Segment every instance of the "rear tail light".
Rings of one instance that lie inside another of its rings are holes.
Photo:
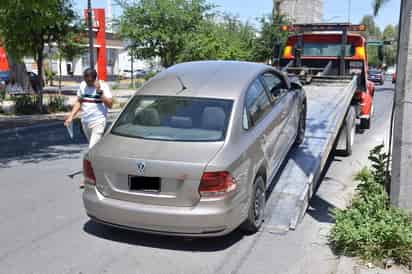
[[[294,58],[292,51],[293,51],[293,47],[289,45],[285,47],[284,51],[283,58],[287,59],[291,59]]]
[[[236,189],[236,183],[234,179],[229,172],[223,171],[225,172],[207,172],[203,173],[199,187],[199,192],[202,197],[210,197],[219,196],[230,192]]]
[[[90,161],[84,159],[83,162],[83,173],[85,181],[85,183],[92,184],[90,185],[94,185],[96,184],[96,180],[94,172]]]
[[[357,46],[359,47],[355,47],[355,53],[354,57],[358,59],[364,60],[366,57],[366,52],[365,47],[361,46]]]

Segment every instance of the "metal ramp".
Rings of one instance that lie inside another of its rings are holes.
[[[317,185],[319,178],[338,135],[356,88],[356,78],[345,82],[328,83],[328,85],[319,85],[313,84],[305,87],[307,98],[307,125],[304,143],[299,147],[292,150],[276,182],[271,182],[275,185],[267,203],[266,220],[264,230],[271,233],[276,233],[285,232],[291,229],[295,229],[302,219],[305,213],[311,198]]]

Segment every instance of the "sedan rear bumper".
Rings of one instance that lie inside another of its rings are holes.
[[[86,185],[83,195],[84,204],[86,211],[90,218],[98,222],[117,227],[144,232],[158,234],[197,237],[208,237],[225,235],[237,228],[242,221],[244,217],[241,216],[241,205],[230,203],[226,199],[210,202],[200,203],[194,207],[177,207],[140,204],[132,202],[112,199],[103,196],[95,187]],[[233,202],[234,198],[228,198]]]

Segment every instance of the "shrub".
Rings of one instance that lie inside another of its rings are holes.
[[[20,95],[13,98],[15,102],[15,113],[18,114],[28,115],[38,113],[37,100],[36,96],[32,95]]]
[[[50,97],[47,109],[49,113],[62,112],[67,111],[67,108],[65,104],[65,100],[66,100],[64,96],[53,96],[51,97]]]
[[[371,151],[369,159],[371,159],[373,163],[371,168],[365,168],[360,171],[356,177],[360,182],[357,193],[354,198],[350,207],[346,209],[342,210],[337,209],[333,211],[336,222],[330,233],[330,241],[337,253],[349,256],[358,256],[365,260],[379,262],[387,258],[393,258],[397,263],[412,266],[412,219],[410,215],[399,209],[390,206],[388,195],[383,184],[386,178],[381,177],[387,175],[386,169],[386,161],[388,161],[388,155],[382,152],[383,147],[379,146]]]
[[[1,102],[5,99],[6,95],[5,89],[1,88],[1,85],[0,87],[0,102]]]

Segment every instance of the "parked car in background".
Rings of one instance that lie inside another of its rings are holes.
[[[376,83],[380,83],[378,84],[383,85],[385,80],[384,72],[382,70],[376,69],[370,69],[368,72],[368,80],[373,82]]]
[[[239,62],[210,61],[179,64],[161,72],[146,83],[129,102],[102,140],[85,155],[83,166],[86,185],[83,197],[86,213],[94,220],[104,224],[151,233],[186,236],[215,236],[227,234],[240,226],[245,232],[252,233],[258,231],[263,222],[266,198],[265,193],[291,147],[303,143],[306,121],[306,99],[304,91],[299,83],[290,81],[286,76],[273,68],[262,64]]]
[[[137,70],[133,70],[133,77],[136,78],[140,78],[146,76],[148,72],[146,70],[142,69],[135,69]],[[126,78],[131,78],[132,72],[131,74],[131,70],[123,70],[122,76]]]

